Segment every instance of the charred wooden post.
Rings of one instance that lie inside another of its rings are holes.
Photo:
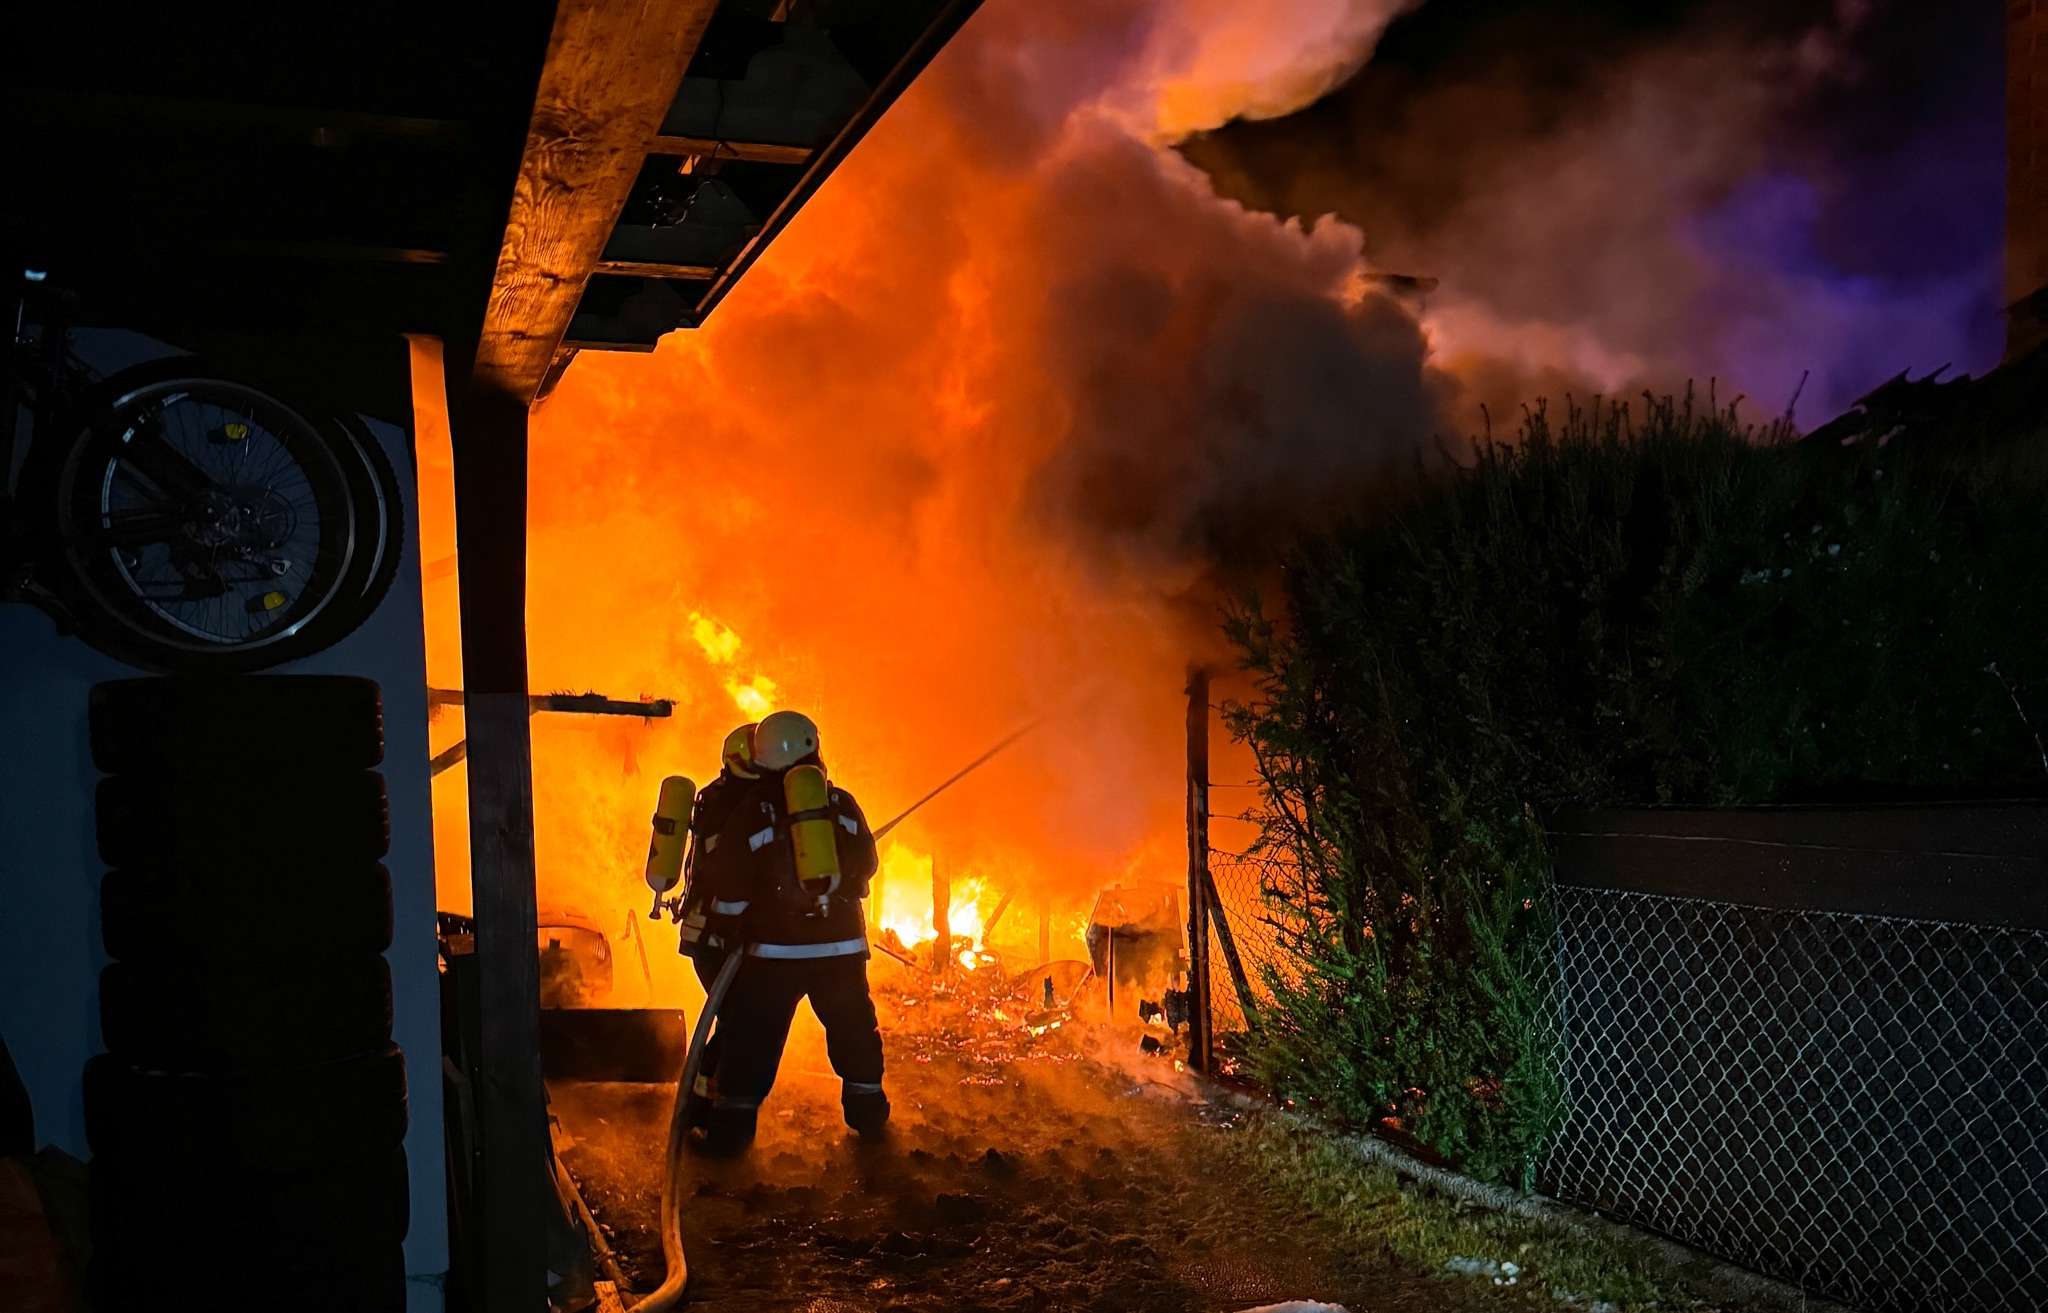
[[[932,861],[933,903],[933,925],[937,936],[934,942],[932,970],[936,974],[943,974],[951,957],[950,906],[950,875],[935,850]]]
[[[1211,881],[1208,865],[1209,683],[1207,671],[1193,667],[1188,676],[1187,741],[1188,936],[1190,1013],[1188,1040],[1191,1066],[1205,1073],[1210,1070],[1212,1045],[1208,945],[1210,924],[1208,891]]]

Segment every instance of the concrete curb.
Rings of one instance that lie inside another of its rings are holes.
[[[1395,1172],[1433,1191],[1488,1210],[1538,1221],[1580,1234],[1620,1242],[1648,1254],[1713,1299],[1781,1313],[1856,1313],[1850,1307],[1814,1296],[1791,1284],[1745,1269],[1661,1235],[1549,1197],[1489,1185],[1424,1162],[1392,1144],[1368,1135],[1335,1129],[1313,1117],[1222,1086],[1189,1071],[1188,1075],[1210,1103],[1277,1115],[1290,1124],[1347,1147],[1364,1161]]]

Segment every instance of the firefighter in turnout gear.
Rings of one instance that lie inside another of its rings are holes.
[[[719,833],[745,785],[758,778],[751,761],[754,722],[731,730],[721,746],[721,771],[696,797],[691,819],[689,861],[681,910],[681,953],[691,958],[700,982],[708,992],[729,950],[739,937],[738,915],[732,904],[720,904],[710,896],[710,885],[699,874],[709,848],[715,848]],[[693,1091],[687,1092],[685,1125],[702,1126],[711,1106],[724,1027],[719,1025],[708,1040]]]
[[[707,838],[695,872],[714,908],[731,911],[746,955],[717,1016],[718,1066],[701,1147],[713,1152],[742,1150],[753,1137],[759,1106],[771,1088],[797,1006],[807,997],[826,1033],[829,1060],[842,1081],[842,1106],[848,1125],[867,1138],[882,1134],[890,1109],[882,1086],[883,1052],[865,969],[868,952],[862,903],[878,864],[874,835],[853,795],[825,780],[816,727],[800,714],[784,711],[766,716],[754,730],[750,763],[756,779],[737,781],[715,835]]]

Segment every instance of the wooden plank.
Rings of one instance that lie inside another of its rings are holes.
[[[618,259],[602,259],[594,268],[595,273],[644,277],[704,281],[716,277],[720,266],[687,264],[666,264],[649,261]]]
[[[674,699],[646,698],[638,700],[615,699],[594,693],[578,694],[532,694],[528,698],[530,712],[553,712],[590,715],[630,716],[645,718],[665,718],[674,715]],[[466,692],[460,689],[428,688],[429,706],[465,706]]]
[[[463,761],[467,755],[467,739],[456,742],[430,759],[430,777],[436,777]]]
[[[536,396],[644,160],[647,149],[670,105],[718,0],[640,0],[632,5],[595,0],[560,0],[552,26],[474,364],[474,382],[529,402]]]
[[[761,143],[739,142],[669,134],[656,134],[648,147],[648,154],[684,156],[742,161],[800,165],[807,164],[816,152],[814,147]]]
[[[527,410],[524,399],[504,392],[449,388],[456,506],[461,541],[459,576],[472,884],[479,985],[476,1101],[479,1126],[478,1181],[473,1219],[480,1258],[475,1282],[481,1307],[495,1313],[537,1313],[546,1306],[546,1218],[553,1201],[545,1173],[548,1138],[538,1039],[539,995],[531,765],[525,633]]]

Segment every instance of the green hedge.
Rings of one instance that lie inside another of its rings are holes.
[[[1388,510],[1294,552],[1277,611],[1250,598],[1226,624],[1259,693],[1225,712],[1232,731],[1256,751],[1263,783],[1261,844],[1287,959],[1266,974],[1276,1000],[1250,1051],[1256,1070],[1278,1090],[1357,1122],[1389,1120],[1477,1177],[1529,1186],[1557,1110],[1548,980],[1550,927],[1542,816],[1575,807],[2010,796],[2048,792],[2048,762],[2036,727],[2048,727],[2048,520],[2039,439],[1999,443],[1927,426],[1846,446],[1746,428],[1728,411],[1696,410],[1690,400],[1529,413],[1514,442],[1481,445],[1474,464],[1418,481]]]

